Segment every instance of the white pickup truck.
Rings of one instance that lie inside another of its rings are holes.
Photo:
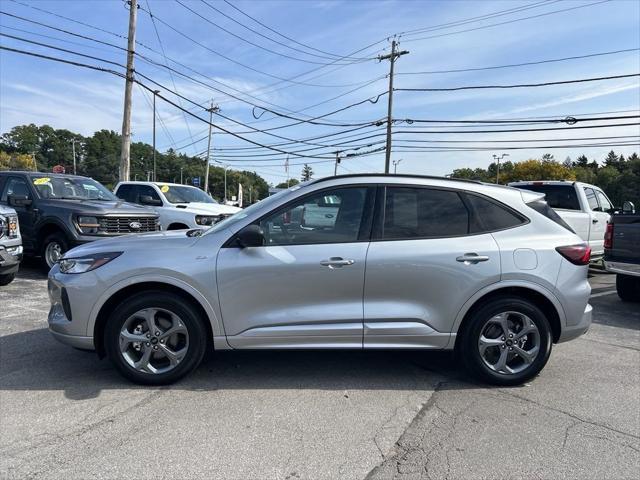
[[[507,184],[513,187],[534,191],[545,194],[545,200],[574,231],[586,242],[591,246],[592,252],[591,257],[592,261],[599,261],[604,256],[604,239],[607,223],[614,208],[607,196],[599,187],[585,183],[569,181],[520,181]]]
[[[237,213],[241,208],[221,204],[217,202],[203,191],[193,186],[169,183],[128,181],[118,183],[114,190],[115,195],[128,202],[152,207],[158,214],[162,230],[173,230],[208,227],[227,217]]]

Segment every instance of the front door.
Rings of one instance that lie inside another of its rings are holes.
[[[35,233],[34,229],[35,225],[37,211],[33,204],[28,206],[10,206],[16,210],[18,215],[20,231],[24,248],[32,251],[35,247]],[[11,195],[25,196],[29,199],[34,200],[34,195],[25,178],[21,176],[9,176],[4,183],[4,187],[0,193],[0,201],[4,204],[9,205],[8,198]]]
[[[367,185],[332,189],[314,193],[298,199],[266,216],[259,222],[265,236],[265,245],[260,247],[226,247],[221,249],[217,261],[217,278],[223,323],[229,344],[235,348],[362,348],[363,292],[366,254],[369,243],[373,192]]]
[[[592,250],[592,256],[604,255],[604,236],[606,228],[606,225],[611,216],[606,212],[600,202],[597,194],[600,193],[601,197],[606,199],[603,194],[592,188],[586,187],[584,189],[587,198],[588,204],[590,210],[589,215],[590,217],[589,244]],[[607,208],[611,208],[610,203]]]

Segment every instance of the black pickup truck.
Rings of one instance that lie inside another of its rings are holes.
[[[624,301],[640,301],[640,214],[636,214],[634,206],[631,202],[625,202],[622,213],[613,214],[605,231],[605,253],[604,257],[605,267],[608,271],[616,273],[616,287],[619,297]]]
[[[101,184],[92,179],[80,176],[35,172],[1,171],[0,176],[0,203],[14,208],[18,215],[25,255],[40,256],[47,270],[69,249],[78,245],[110,236],[154,231],[158,229],[158,216],[153,210],[124,202],[119,199]]]

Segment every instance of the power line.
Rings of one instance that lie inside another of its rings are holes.
[[[397,91],[427,91],[431,92],[442,91],[455,91],[477,89],[499,89],[522,88],[526,88],[548,86],[564,84],[571,84],[587,82],[599,81],[635,77],[640,76],[640,72],[634,74],[630,74],[580,79],[561,81],[525,84],[499,85],[487,85],[467,86],[443,88],[405,88],[393,89]]]
[[[469,134],[492,133],[502,133],[525,132],[547,131],[566,130],[580,129],[603,128],[619,127],[640,125],[640,121],[635,123],[610,124],[602,125],[576,126],[564,127],[551,127],[531,129],[505,129],[499,130],[495,129],[489,130],[465,130],[433,131],[421,131],[417,130],[401,131],[395,131],[396,134],[406,133],[435,134]]]
[[[450,120],[404,119],[393,120],[393,122],[420,123],[442,123],[449,124],[453,123],[474,124],[501,124],[505,123],[510,124],[516,122],[519,124],[555,123],[560,123],[573,124],[586,121],[607,120],[614,120],[634,118],[639,118],[640,115],[623,115],[621,116],[595,117],[577,118],[570,116],[559,119],[552,119],[548,118],[527,120],[509,119],[479,120]]]
[[[640,142],[634,141],[635,142],[601,143],[583,144],[561,145],[548,145],[520,146],[516,147],[510,146],[488,147],[460,148],[449,148],[451,149],[432,147],[427,147],[415,150],[417,147],[415,146],[409,146],[405,147],[397,144],[395,148],[412,148],[413,150],[396,150],[396,152],[411,153],[434,152],[465,152],[482,151],[505,150],[521,150],[544,149],[556,149],[579,148],[611,147],[616,146],[631,146],[640,145]]]
[[[397,75],[423,75],[438,74],[457,73],[479,71],[499,69],[519,67],[566,61],[604,56],[630,52],[640,50],[640,48],[629,48],[626,49],[604,52],[560,58],[526,62],[514,64],[484,67],[477,67],[457,69],[413,72],[398,72]]]

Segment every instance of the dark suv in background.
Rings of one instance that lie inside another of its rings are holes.
[[[125,234],[157,231],[159,227],[157,214],[148,208],[123,202],[101,184],[92,179],[80,176],[32,172],[4,171],[0,173],[0,203],[13,207],[18,213],[25,255],[40,256],[48,269],[69,249],[81,244],[107,237]]]

